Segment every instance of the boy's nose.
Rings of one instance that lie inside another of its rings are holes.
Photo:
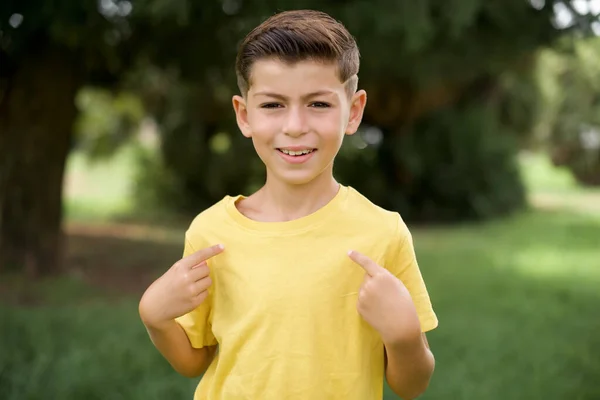
[[[297,137],[303,135],[308,131],[305,117],[302,112],[302,110],[294,109],[290,109],[286,121],[283,131],[286,135],[293,137]]]

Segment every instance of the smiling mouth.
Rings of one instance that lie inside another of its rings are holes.
[[[279,148],[277,148],[278,151],[284,154],[291,156],[300,156],[304,155],[309,154],[317,150],[318,149],[310,149],[296,150],[296,151]]]

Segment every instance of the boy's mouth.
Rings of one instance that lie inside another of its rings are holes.
[[[283,148],[277,148],[278,151],[284,154],[291,156],[295,156],[295,157],[304,155],[309,154],[317,150],[317,149],[308,148],[306,149],[291,150]]]

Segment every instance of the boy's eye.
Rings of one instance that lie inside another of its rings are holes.
[[[261,108],[265,108],[269,109],[273,108],[277,108],[281,107],[281,105],[277,103],[266,103],[261,105]]]
[[[315,102],[311,104],[311,107],[322,108],[327,108],[331,106],[327,103],[321,102]]]

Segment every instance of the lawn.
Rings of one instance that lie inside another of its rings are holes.
[[[440,327],[428,335],[437,362],[434,378],[424,399],[497,400],[600,399],[600,201],[600,192],[576,188],[566,175],[553,169],[539,158],[525,157],[522,162],[535,209],[500,221],[414,231],[418,257],[440,320]],[[111,223],[88,222],[83,201],[74,190],[68,193],[70,204],[78,204],[76,211],[70,210],[68,263],[69,275],[56,280],[30,284],[17,277],[5,277],[0,286],[4,300],[0,308],[0,398],[8,400],[25,399],[190,399],[197,381],[178,376],[152,347],[137,316],[137,301],[145,286],[163,269],[169,266],[180,254],[182,228],[149,227]],[[102,215],[106,216],[123,205],[122,199],[100,200]],[[126,185],[112,182],[114,193],[124,193]],[[395,399],[387,390],[385,400]],[[78,174],[86,175],[80,164]]]

